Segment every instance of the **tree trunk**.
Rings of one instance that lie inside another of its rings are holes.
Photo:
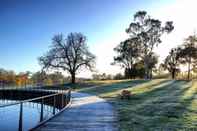
[[[172,79],[175,79],[175,69],[173,69],[171,75],[172,75]]]
[[[149,78],[149,72],[147,59],[145,56],[144,63],[145,76],[144,78],[147,79]]]
[[[188,74],[187,79],[190,80],[190,68],[191,62],[191,58],[189,58],[188,67]]]
[[[134,77],[132,73],[132,69],[129,69],[129,79],[132,79]]]
[[[152,69],[150,69],[149,72],[149,79],[152,79]]]
[[[71,83],[74,84],[76,82],[75,77],[75,73],[71,73]]]

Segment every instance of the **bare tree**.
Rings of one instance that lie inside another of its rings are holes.
[[[50,69],[48,68],[55,69],[61,69],[68,72],[71,76],[71,82],[75,84],[75,80],[76,74],[80,69],[85,68],[91,70],[94,68],[95,62],[95,57],[88,49],[86,42],[86,38],[83,34],[79,33],[71,33],[67,36],[66,40],[62,34],[57,35],[51,40],[53,41],[49,51],[43,56],[42,55],[39,59],[40,64],[43,66],[43,69]]]

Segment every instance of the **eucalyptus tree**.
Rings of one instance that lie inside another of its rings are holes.
[[[197,62],[197,37],[196,35],[192,35],[187,38],[185,40],[183,44],[181,49],[180,54],[181,59],[180,59],[182,64],[187,64],[188,68],[188,73],[187,77],[188,81],[190,79],[191,67],[192,66],[196,66]]]
[[[180,58],[179,53],[180,55],[180,48],[173,48],[169,53],[169,54],[165,59],[163,65],[162,63],[162,67],[170,72],[171,74],[172,79],[175,79],[177,72],[181,71],[180,70],[179,66],[180,64],[179,60]]]
[[[75,83],[76,75],[80,70],[85,68],[86,69],[92,70],[94,68],[95,62],[95,57],[89,50],[86,42],[87,40],[85,36],[83,34],[79,33],[70,33],[66,38],[61,34],[54,36],[52,40],[52,45],[47,53],[39,58],[39,61],[40,63],[43,67],[43,69],[61,69],[68,72],[71,76],[71,82],[74,83]]]
[[[167,21],[163,26],[161,21],[157,19],[154,19],[149,16],[146,11],[139,11],[135,13],[133,22],[131,22],[129,26],[126,30],[126,31],[130,36],[132,38],[137,38],[138,40],[138,44],[141,44],[142,46],[142,57],[144,62],[145,74],[145,78],[149,78],[150,70],[148,64],[149,61],[154,48],[163,41],[161,41],[161,36],[165,33],[169,33],[174,29],[173,22],[171,21]]]
[[[132,69],[133,69],[135,64],[138,62],[139,62],[140,58],[141,50],[141,46],[142,45],[138,44],[138,39],[136,38],[130,38],[122,42],[116,47],[115,46],[114,50],[118,55],[114,57],[114,62],[111,64],[115,64],[119,65],[127,71],[128,71],[128,74],[130,74],[129,78],[130,76],[131,78],[131,73]]]
[[[156,69],[156,65],[158,62],[158,57],[160,56],[156,55],[153,51],[149,56],[149,62],[148,60],[147,65],[149,70],[147,76],[148,74],[148,78],[152,79],[153,68],[154,69]]]

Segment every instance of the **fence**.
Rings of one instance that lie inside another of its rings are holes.
[[[6,104],[4,105],[0,105],[0,108],[5,108],[13,106],[15,106],[19,107],[18,122],[18,131],[23,131],[24,129],[25,123],[24,116],[25,118],[25,112],[24,108],[25,104],[32,103],[40,104],[39,105],[39,111],[40,113],[39,120],[38,124],[33,126],[34,127],[28,127],[28,131],[29,130],[32,129],[36,126],[44,122],[50,118],[45,118],[44,116],[45,112],[44,107],[50,107],[51,110],[52,108],[52,117],[60,111],[67,106],[70,101],[71,95],[71,90],[65,90],[67,91],[54,92],[48,95],[45,95],[43,96],[30,99],[18,101],[18,102]],[[26,131],[27,129],[27,128],[25,128]],[[34,92],[36,91],[35,89]]]

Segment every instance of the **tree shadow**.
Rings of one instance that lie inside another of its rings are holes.
[[[82,92],[89,93],[99,96],[107,98],[107,96],[110,100],[110,98],[114,98],[114,97],[116,98],[120,91],[124,89],[128,89],[135,88],[142,86],[150,86],[150,87],[159,85],[168,81],[170,80],[166,80],[163,79],[159,80],[135,80],[127,81],[116,83],[104,85],[101,85],[90,88],[83,88],[77,91]]]
[[[183,81],[169,81],[166,83],[164,83],[145,92],[134,95],[131,100],[119,100],[119,104],[117,107],[120,112],[119,114],[120,116],[120,122],[122,126],[128,129],[136,130],[140,131],[141,130],[168,130],[172,131],[177,130],[194,128],[196,124],[197,120],[187,122],[187,116],[188,112],[191,112],[189,108],[188,108],[191,104],[195,98],[196,92],[196,90],[189,95],[189,96],[184,98],[185,93],[189,91],[192,87],[191,82]],[[192,114],[197,115],[197,111]]]

